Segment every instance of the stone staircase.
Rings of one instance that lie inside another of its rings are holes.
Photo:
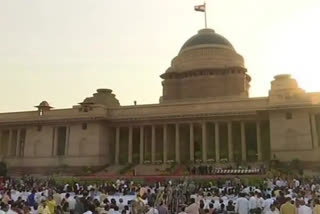
[[[135,171],[136,175],[166,175],[170,174],[167,170],[167,169],[169,166],[165,164],[157,165],[159,164],[149,164],[147,165],[138,165],[135,167]]]
[[[179,176],[187,175],[185,174],[188,173],[187,167],[184,165],[179,165],[177,166],[176,167],[176,168],[174,172],[174,175]]]
[[[110,176],[119,175],[119,171],[123,168],[123,165],[112,165],[110,166],[109,166],[95,173],[94,174],[94,175],[101,176]]]
[[[81,167],[15,167],[13,168],[9,168],[8,171],[8,175],[18,177],[26,175],[39,176],[43,176],[60,175],[58,174],[65,175],[79,175],[83,174],[83,168]]]

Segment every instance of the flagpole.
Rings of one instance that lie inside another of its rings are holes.
[[[207,17],[206,10],[207,12],[206,3],[204,0],[204,7],[205,9],[204,14],[205,24],[205,28],[207,28]]]

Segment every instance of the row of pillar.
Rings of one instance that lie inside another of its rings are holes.
[[[202,128],[202,161],[205,162],[207,161],[207,133],[206,122],[203,122],[201,126]],[[227,123],[228,135],[228,158],[230,162],[234,161],[233,145],[232,136],[232,123],[231,121]],[[246,161],[247,159],[246,137],[245,134],[245,124],[243,121],[240,123],[241,135],[241,143],[242,161]],[[175,160],[178,164],[180,161],[180,141],[179,122],[175,126]],[[215,122],[214,130],[215,132],[215,157],[217,163],[220,159],[220,144],[219,127],[219,123]],[[155,125],[152,125],[151,132],[151,162],[155,164],[156,150],[156,129]],[[194,147],[194,124],[190,122],[189,126],[190,130],[190,143],[189,141],[190,149],[189,147],[190,155],[190,161],[194,161],[195,154]],[[257,145],[258,161],[262,161],[261,140],[261,129],[259,120],[256,123]],[[167,124],[163,124],[163,162],[166,163],[167,161],[167,141],[168,135]],[[133,162],[132,158],[133,150],[133,127],[131,126],[129,127],[128,150],[128,162],[131,163]],[[120,140],[120,127],[116,127],[115,159],[115,164],[119,164]],[[140,164],[143,164],[144,160],[143,156],[144,148],[144,126],[140,126],[140,147],[139,151],[140,155]]]
[[[15,130],[17,134],[16,142],[13,142],[13,134],[14,130],[12,129],[8,129],[8,139],[5,143],[3,140],[3,133],[4,132],[0,131],[0,137],[1,147],[0,149],[2,150],[4,146],[3,144],[6,143],[7,145],[7,150],[5,151],[1,151],[1,154],[4,156],[20,156],[20,143],[19,145],[20,139],[20,129],[15,129]],[[15,143],[15,151],[12,152],[13,148],[13,143]]]

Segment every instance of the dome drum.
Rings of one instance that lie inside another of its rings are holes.
[[[186,71],[176,72],[167,72],[161,75],[161,78],[166,79],[176,79],[191,78],[199,76],[211,76],[216,75],[214,76],[221,75],[228,75],[245,74],[247,71],[247,69],[242,67],[231,67],[233,68],[224,69],[226,68],[204,69],[190,70]],[[251,79],[249,75],[248,75],[247,75],[249,79],[247,80],[250,81]]]

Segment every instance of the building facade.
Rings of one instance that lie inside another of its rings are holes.
[[[0,113],[0,157],[11,167],[55,167],[66,165],[75,167],[82,166],[125,165],[129,163],[142,164],[156,164],[174,162],[184,164],[198,162],[232,163],[239,162],[260,162],[276,159],[283,161],[290,161],[294,159],[315,163],[320,161],[320,93],[306,93],[291,76],[286,74],[275,76],[267,97],[249,98],[250,77],[244,65],[244,58],[237,53],[229,41],[210,29],[202,29],[185,43],[176,57],[172,60],[171,65],[162,76],[163,94],[158,104],[122,106],[110,89],[98,89],[95,94],[69,109],[54,109],[45,101],[38,105],[36,111],[8,113]]]

